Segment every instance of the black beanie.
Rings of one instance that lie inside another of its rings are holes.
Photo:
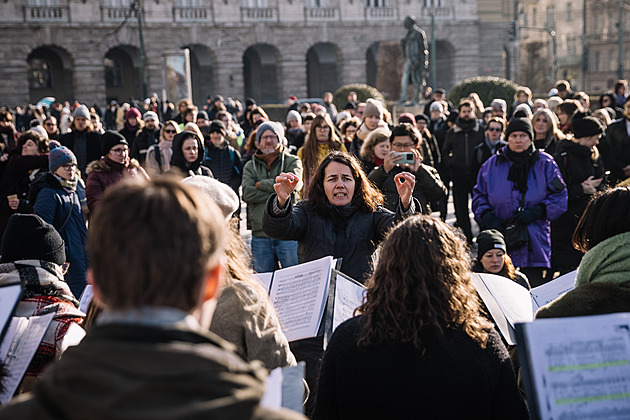
[[[499,231],[494,229],[485,230],[480,233],[477,238],[476,241],[478,248],[477,259],[480,260],[483,255],[490,250],[495,249],[501,249],[504,253],[507,252],[505,243],[503,235]]]
[[[32,214],[13,214],[9,219],[6,229],[2,238],[0,263],[12,262],[22,260],[42,260],[52,262],[62,266],[66,261],[64,245],[64,241],[54,227],[46,222],[39,216]]]
[[[209,127],[209,133],[216,132],[220,132],[224,136],[226,136],[227,131],[225,125],[222,120],[214,119],[211,123]]]
[[[110,150],[117,145],[120,144],[130,146],[124,136],[119,133],[115,131],[109,130],[101,135],[101,147],[103,156],[107,155]]]
[[[452,122],[454,123],[458,117],[459,113],[459,111],[455,109],[451,111],[450,112],[447,117],[446,121],[448,122]]]
[[[605,132],[605,128],[601,121],[597,118],[590,116],[585,116],[581,118],[574,118],[572,121],[572,127],[573,133],[575,138],[581,138],[593,136],[602,134]]]
[[[532,124],[530,119],[522,117],[520,118],[511,118],[505,132],[505,138],[507,139],[511,133],[516,132],[523,132],[527,133],[530,139],[534,140],[534,132]]]

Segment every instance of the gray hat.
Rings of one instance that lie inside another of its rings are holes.
[[[234,212],[239,208],[239,199],[235,192],[227,185],[215,179],[205,176],[193,176],[182,179],[182,182],[195,187],[207,194],[221,210],[225,219],[229,220]]]
[[[505,100],[501,99],[493,99],[490,106],[492,107],[490,108],[499,108],[504,112],[508,111],[507,110],[507,104]]]
[[[145,121],[145,122],[150,119],[153,119],[154,121],[159,123],[159,118],[157,114],[153,111],[147,111],[143,116],[143,121]]]
[[[302,120],[301,116],[298,112],[294,110],[290,110],[287,115],[286,119],[287,123],[292,120],[296,120],[297,122],[301,124]]]
[[[434,111],[434,110],[442,112],[444,111],[442,104],[438,101],[433,101],[435,102],[432,102],[429,109],[431,110],[429,111]]]
[[[85,118],[89,120],[90,119],[90,115],[89,110],[86,105],[79,105],[74,111],[72,114],[73,118],[80,117],[81,117]]]
[[[262,135],[265,131],[270,130],[274,132],[278,136],[279,143],[283,144],[284,136],[284,130],[281,124],[276,122],[270,121],[265,121],[257,128],[256,135],[256,142],[260,144],[260,139]]]

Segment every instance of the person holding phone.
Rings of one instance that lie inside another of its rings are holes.
[[[394,178],[400,173],[407,172],[415,176],[416,182],[413,192],[413,197],[417,199],[422,207],[418,210],[424,214],[431,214],[431,209],[429,203],[438,201],[447,195],[447,190],[440,178],[437,170],[430,166],[423,164],[423,156],[420,149],[421,135],[411,124],[403,123],[393,128],[390,137],[391,150],[385,158],[383,164],[372,170],[368,177],[381,191],[385,197],[385,207],[392,211],[395,211],[399,198],[398,192]]]

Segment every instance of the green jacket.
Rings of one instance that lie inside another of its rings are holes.
[[[242,188],[242,199],[247,203],[248,213],[248,218],[252,231],[252,235],[256,237],[269,237],[263,232],[262,225],[262,220],[266,201],[274,192],[275,177],[282,173],[290,172],[296,175],[300,180],[295,190],[292,195],[292,202],[295,206],[298,200],[298,195],[303,186],[302,177],[303,168],[301,160],[296,156],[292,155],[284,148],[278,158],[273,164],[269,171],[266,164],[258,158],[258,153],[254,154],[251,160],[245,164],[243,171]]]

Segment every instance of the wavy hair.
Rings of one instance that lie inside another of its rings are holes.
[[[360,150],[360,155],[362,159],[371,163],[374,163],[375,154],[373,149],[379,144],[385,142],[389,142],[390,135],[388,131],[382,128],[377,128],[369,133]]]
[[[355,157],[343,152],[337,151],[333,151],[327,155],[317,169],[309,187],[309,196],[308,203],[309,207],[319,214],[325,216],[329,214],[331,206],[325,193],[323,184],[325,176],[325,168],[332,162],[342,163],[351,169],[355,183],[355,188],[351,203],[361,211],[368,212],[372,212],[382,205],[384,201],[383,194],[370,182],[362,169],[360,164]]]
[[[320,115],[315,116],[311,125],[311,128],[305,140],[302,151],[302,160],[304,171],[307,175],[313,173],[319,165],[318,156],[318,142],[316,136],[316,127],[322,122],[329,126],[329,139],[328,144],[331,150],[336,151],[341,150],[343,143],[339,137],[337,136],[335,128],[328,114]]]
[[[565,134],[561,131],[558,127],[559,122],[557,117],[554,112],[547,108],[543,108],[538,110],[532,115],[531,120],[533,127],[535,124],[535,122],[539,115],[544,115],[548,123],[548,127],[546,137],[548,140],[552,135],[554,138],[554,142],[558,142],[561,140],[566,138]]]
[[[367,293],[362,304],[357,310],[365,319],[358,337],[357,345],[364,348],[382,341],[402,343],[411,343],[420,354],[424,354],[426,334],[443,336],[446,329],[460,329],[484,348],[487,342],[492,326],[482,315],[479,300],[470,279],[470,265],[464,241],[445,223],[429,216],[417,215],[405,220],[390,231],[384,242],[379,262],[372,276],[368,281]]]
[[[176,130],[175,135],[181,132],[181,131],[178,124],[173,120],[169,120],[165,122],[160,130],[160,141],[165,140],[164,134],[164,130],[170,126]]]

